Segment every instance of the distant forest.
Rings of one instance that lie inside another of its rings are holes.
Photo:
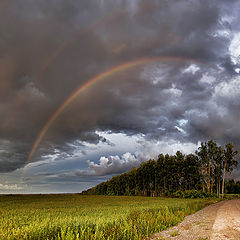
[[[240,193],[240,182],[228,181],[225,185],[225,179],[226,173],[231,173],[234,167],[238,166],[238,162],[236,159],[237,152],[232,143],[228,143],[224,147],[219,146],[215,141],[211,140],[207,142],[202,142],[195,154],[184,155],[179,151],[174,155],[165,154],[167,155],[160,154],[156,160],[150,160],[141,164],[138,168],[134,168],[128,172],[114,177],[110,180],[102,183],[92,188],[82,192],[82,194],[93,195],[123,195],[158,196],[170,196],[179,191],[194,190],[198,190],[204,193],[215,194],[223,197],[225,188],[228,192],[235,193]]]

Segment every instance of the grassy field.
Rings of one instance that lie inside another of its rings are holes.
[[[143,239],[155,233],[174,225],[183,220],[184,216],[193,213],[206,205],[209,200],[179,199],[142,197],[112,196],[86,196],[70,194],[68,195],[30,195],[0,196],[0,239],[67,239],[84,239],[86,240],[95,239],[99,240],[104,239]]]

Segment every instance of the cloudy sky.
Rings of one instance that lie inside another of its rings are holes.
[[[188,153],[195,151],[201,141],[215,139],[220,145],[232,141],[239,150],[240,141],[240,0],[68,0],[24,0],[18,1],[0,0],[0,193],[21,193],[80,192],[110,178],[115,174],[125,172],[145,161],[162,153],[174,154],[178,150]],[[82,91],[55,117],[55,113],[64,102],[77,90],[96,77],[129,62],[127,67],[91,84]],[[237,170],[233,175],[239,179]],[[141,64],[130,64],[140,60]]]

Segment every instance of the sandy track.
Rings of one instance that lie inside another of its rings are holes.
[[[215,221],[213,225],[211,237],[212,240],[233,240],[237,239],[240,240],[240,200],[230,200],[232,201],[227,201],[219,208]]]
[[[191,215],[186,217],[183,222],[152,237],[151,239],[165,239],[188,240],[240,240],[240,200],[231,200],[227,201],[223,201],[209,206]]]

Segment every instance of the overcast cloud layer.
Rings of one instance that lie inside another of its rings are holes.
[[[2,0],[0,4],[0,172],[9,173],[24,166],[28,155],[37,136],[50,117],[72,92],[93,77],[118,65],[141,58],[168,57],[181,59],[181,61],[169,60],[147,63],[116,74],[105,80],[95,84],[82,93],[59,117],[47,132],[29,163],[41,163],[59,160],[79,159],[86,164],[82,167],[66,173],[62,168],[51,176],[61,177],[62,181],[70,176],[89,176],[88,182],[92,181],[90,176],[104,176],[123,172],[157,154],[154,146],[150,149],[146,147],[147,141],[158,147],[168,143],[174,150],[181,145],[196,146],[199,141],[214,139],[221,145],[231,140],[238,149],[240,142],[240,14],[240,0],[165,1],[149,0],[85,0],[81,1],[31,0],[12,1]],[[118,133],[139,138],[139,150],[131,151],[107,152],[102,150],[92,158],[86,154],[91,146],[102,146],[107,149],[116,146],[107,136]],[[0,189],[7,189],[8,184],[0,184]],[[15,184],[8,189],[20,189]]]

